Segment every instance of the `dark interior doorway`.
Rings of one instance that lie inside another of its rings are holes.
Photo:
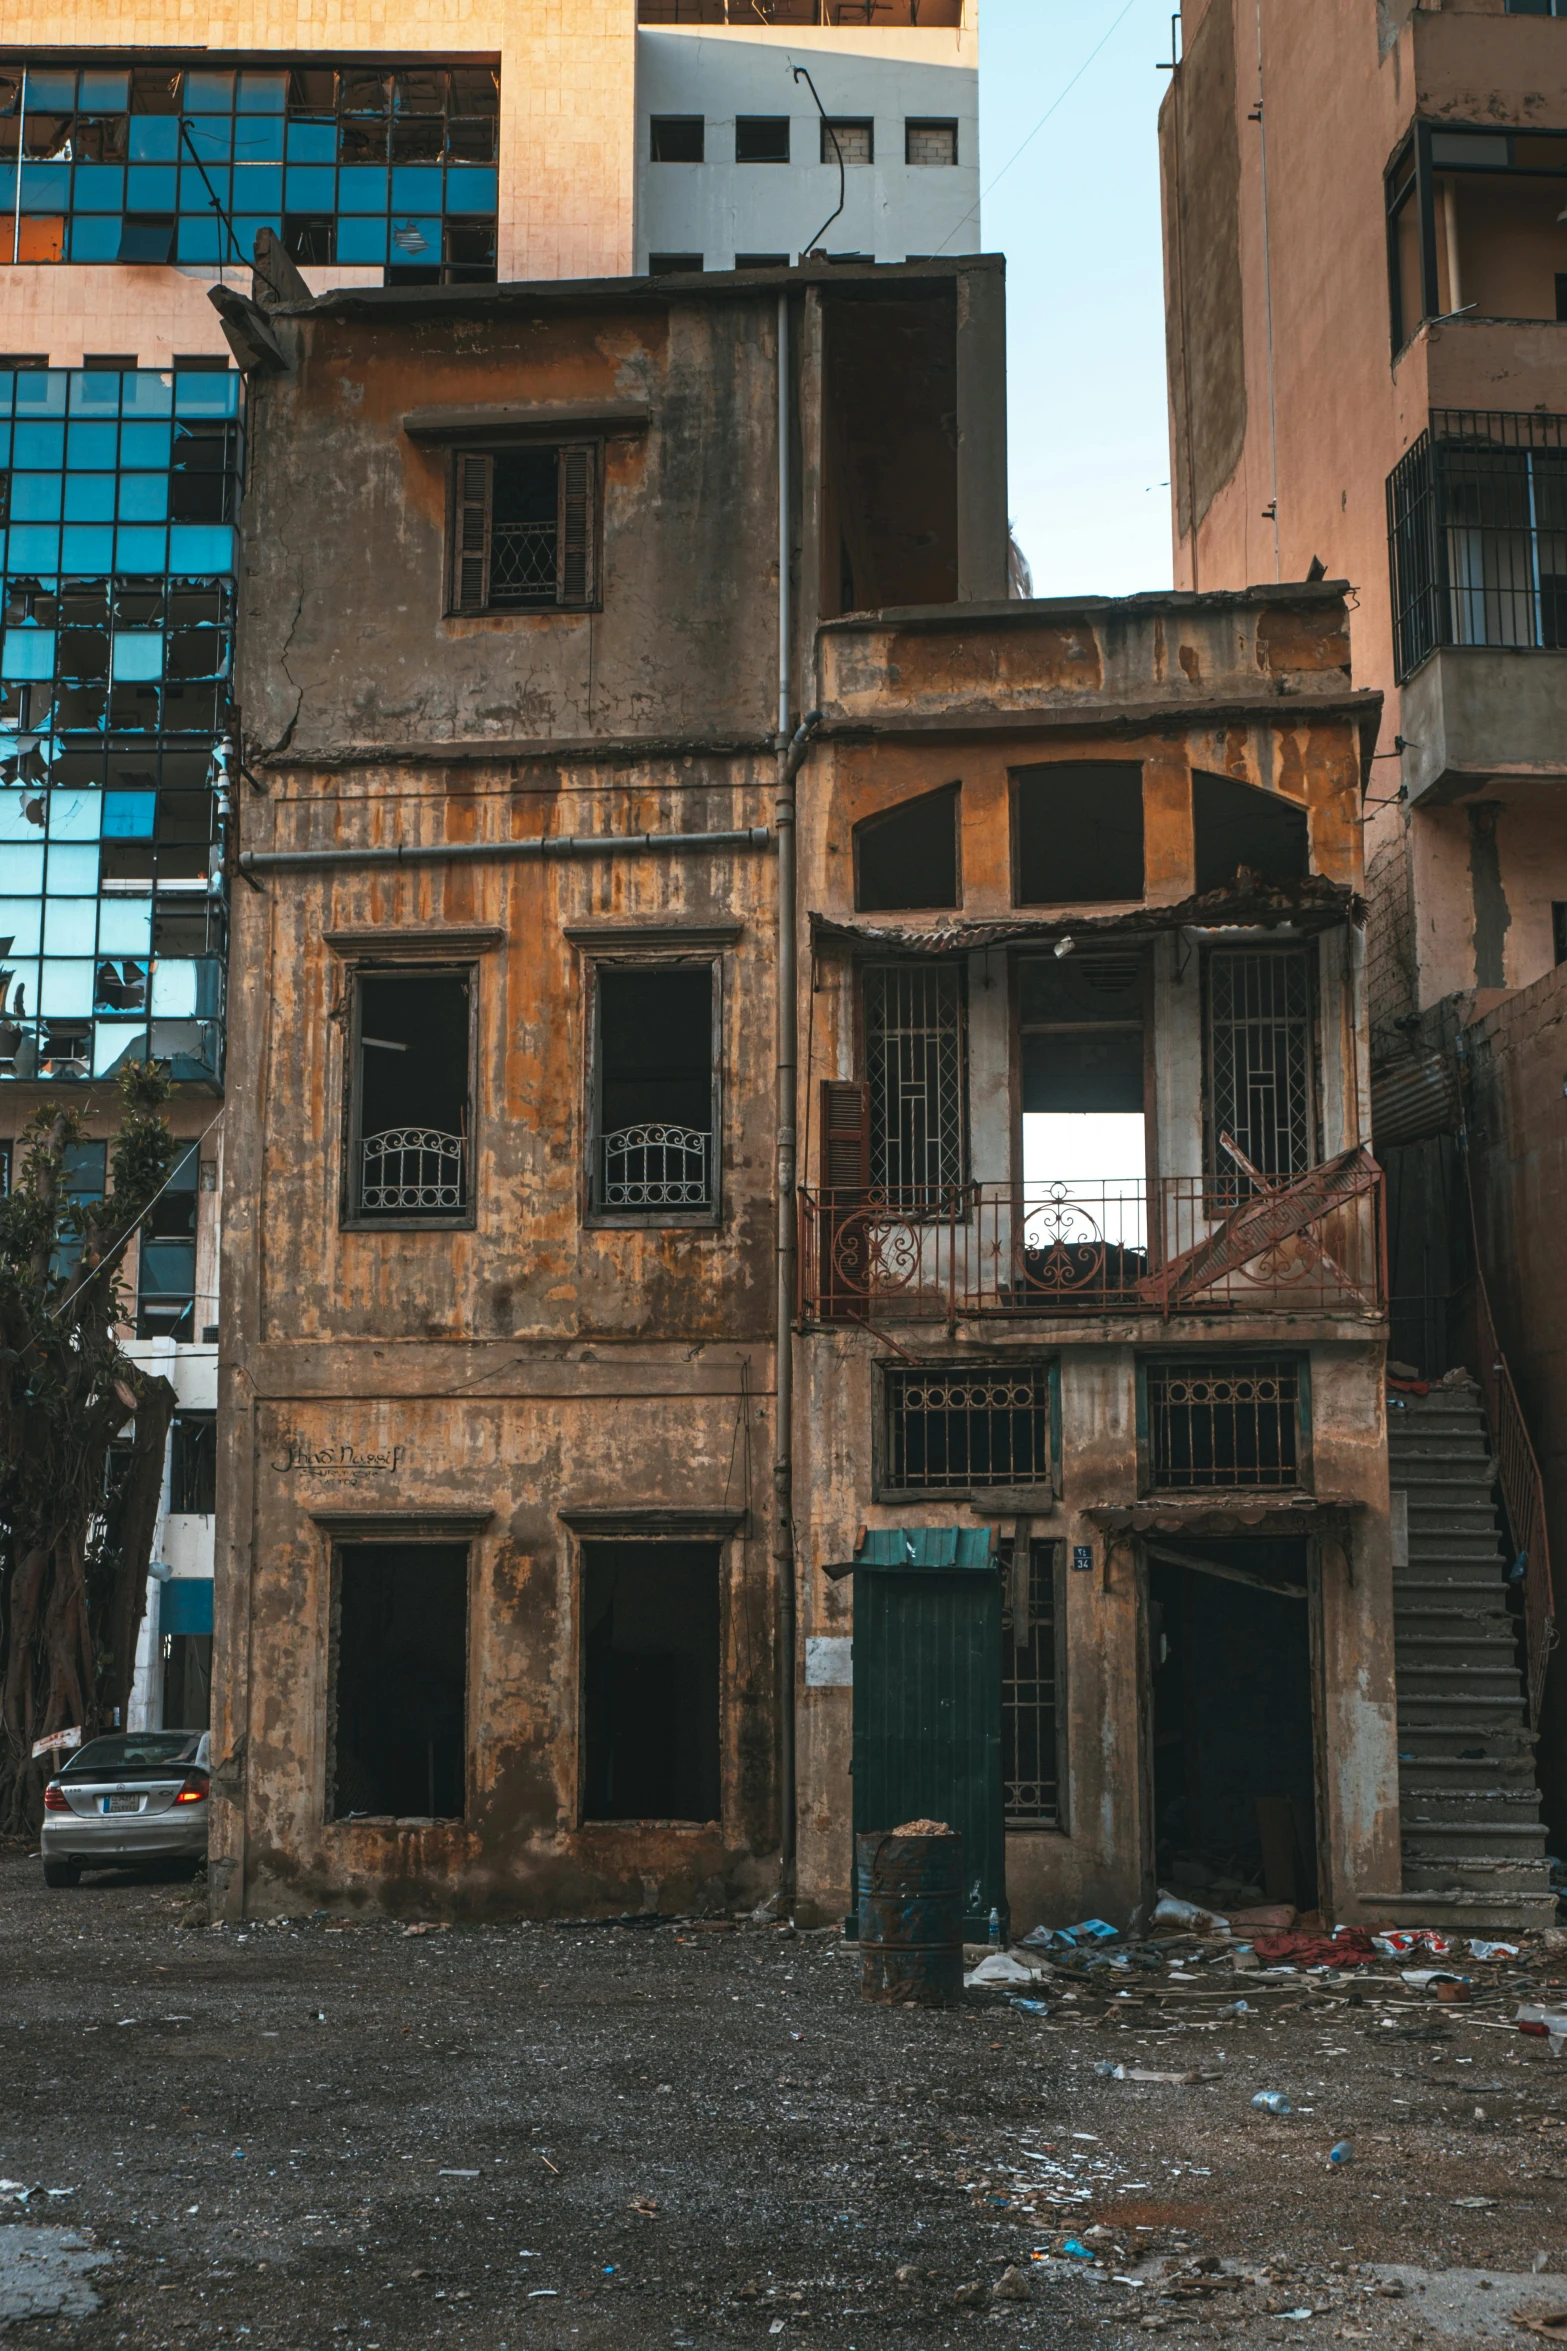
[[[210,1728],[212,1635],[178,1633],[162,1637],[163,1667],[162,1720],[163,1727],[202,1730]]]
[[[616,1542],[585,1547],[583,1585],[584,1711],[584,1815],[585,1819],[710,1821],[719,1818],[719,1666],[720,1662],[719,1547],[711,1544]]]
[[[1155,1856],[1158,1884],[1221,1909],[1267,1898],[1310,1910],[1318,1903],[1314,1743],[1306,1544],[1299,1540],[1196,1540],[1151,1546],[1149,1577]]]
[[[435,1544],[365,1544],[345,1546],[340,1554],[332,1681],[332,1814],[337,1820],[365,1816],[462,1819],[466,1805],[467,1546]]]

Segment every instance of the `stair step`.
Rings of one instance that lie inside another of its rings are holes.
[[[1550,1872],[1543,1858],[1536,1859],[1443,1853],[1428,1860],[1405,1853],[1403,1871],[1406,1891],[1455,1890],[1501,1894],[1550,1893]]]
[[[1494,1821],[1504,1824],[1515,1811],[1522,1826],[1544,1828],[1538,1821],[1540,1798],[1538,1789],[1523,1779],[1514,1785],[1497,1785],[1494,1781],[1465,1788],[1445,1781],[1417,1784],[1400,1773],[1401,1820],[1407,1832],[1450,1823],[1455,1826],[1472,1821]]]
[[[1486,1893],[1455,1887],[1366,1896],[1359,1905],[1368,1921],[1452,1929],[1466,1933],[1537,1931],[1556,1925],[1557,1910],[1555,1894],[1534,1892],[1507,1894],[1498,1890]]]
[[[1494,1810],[1477,1810],[1473,1817],[1454,1819],[1431,1818],[1416,1799],[1414,1807],[1403,1815],[1403,1829],[1406,1843],[1412,1838],[1437,1844],[1456,1854],[1492,1853],[1492,1857],[1511,1859],[1531,1849],[1543,1857],[1546,1847],[1546,1828],[1540,1820],[1512,1820],[1498,1816]]]

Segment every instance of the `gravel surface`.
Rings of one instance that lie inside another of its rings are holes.
[[[0,2308],[39,2310],[39,2237],[56,2232],[63,2294],[99,2302],[10,2319],[7,2341],[71,2341],[87,2351],[244,2344],[252,2351],[608,2351],[778,2345],[780,2351],[930,2351],[949,2344],[1115,2345],[1170,2330],[1202,2343],[1536,2341],[1512,2316],[1567,2308],[1567,2063],[1508,2025],[1519,1990],[1510,1973],[1476,1968],[1476,2006],[1440,2010],[1390,1968],[1365,1984],[1235,1974],[1199,1953],[1117,2001],[1125,1976],[1043,1982],[1044,2017],[976,1992],[956,2012],[901,2012],[861,2004],[855,1955],[835,1936],[764,1927],[510,1925],[433,1931],[319,1919],[219,1931],[190,1926],[186,1886],[94,1877],[72,1892],[45,1892],[36,1859],[0,1858]],[[1279,2120],[1250,2108],[1258,2088],[1284,2091],[1295,2110]],[[29,2303],[5,2303],[5,2278],[26,2255]],[[1198,2079],[1138,2082],[1096,2070],[1113,2064]],[[83,2245],[112,2257],[86,2270]]]

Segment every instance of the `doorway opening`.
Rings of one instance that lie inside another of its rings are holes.
[[[720,1816],[720,1551],[718,1545],[620,1541],[586,1545],[583,1572],[583,1816],[586,1820],[711,1822]]]
[[[334,1615],[331,1687],[331,1817],[463,1818],[465,1810],[468,1552],[464,1544],[345,1544],[339,1556]]]
[[[1311,1911],[1318,1904],[1316,1783],[1307,1551],[1304,1540],[1213,1539],[1182,1545],[1149,1542],[1149,1630],[1155,1862],[1158,1885],[1224,1910],[1269,1900]]]

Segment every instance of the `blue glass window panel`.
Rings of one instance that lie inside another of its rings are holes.
[[[106,213],[121,211],[124,202],[125,172],[123,166],[84,163],[77,166],[75,177],[75,207],[78,212]]]
[[[14,372],[8,369],[0,371],[0,415],[9,418],[12,410],[15,380]]]
[[[174,164],[131,164],[127,176],[126,209],[133,213],[164,215],[173,213],[176,208],[178,177]]]
[[[215,218],[187,217],[181,219],[179,227],[177,257],[180,262],[216,264],[220,257],[220,247],[227,245],[226,235]]]
[[[498,202],[498,174],[494,168],[482,166],[452,166],[446,173],[446,209],[448,213],[491,214],[496,213]]]
[[[36,956],[41,949],[42,900],[35,896],[0,899],[0,939],[9,939],[10,945],[3,950],[8,962],[13,956]]]
[[[194,70],[186,73],[184,87],[184,108],[186,112],[195,114],[230,113],[234,109],[235,75],[231,72]]]
[[[172,378],[170,374],[140,371],[122,378],[122,415],[127,418],[146,419],[169,416],[172,412]]]
[[[163,673],[164,646],[161,632],[153,630],[117,631],[112,646],[111,675],[116,682],[143,682],[160,679]]]
[[[51,844],[48,856],[45,887],[45,897],[93,897],[97,893],[99,877],[99,850],[96,841],[90,845],[69,845]]]
[[[11,842],[33,843],[41,839],[41,826],[27,815],[27,810],[37,804],[36,787],[24,788],[0,788],[0,843]]]
[[[118,414],[123,376],[119,371],[74,371],[69,379],[68,407],[72,418],[112,419]]]
[[[103,794],[95,790],[80,790],[56,787],[47,793],[47,830],[50,841],[96,842],[101,835]]]
[[[388,247],[388,229],[385,215],[374,218],[339,216],[336,251],[338,263],[348,265],[385,264]]]
[[[6,895],[41,900],[43,885],[43,849],[40,842],[0,844],[0,891]],[[36,842],[36,828],[29,828],[34,834]]]
[[[132,1058],[140,1060],[147,1058],[147,1032],[144,1019],[138,1023],[100,1019],[95,1022],[92,1065],[93,1076],[103,1077],[113,1074],[123,1061]]]
[[[65,487],[64,515],[68,523],[87,523],[108,522],[114,520],[116,475],[106,473],[67,476]]]
[[[319,166],[290,165],[286,177],[286,203],[288,211],[318,214],[336,210],[336,174],[333,169]]]
[[[10,469],[12,428],[9,421],[0,423],[0,468]]]
[[[337,149],[337,131],[334,121],[290,121],[287,126],[287,154],[290,164],[331,163],[335,161]]]
[[[182,374],[175,379],[175,411],[178,416],[237,416],[240,379],[237,371],[231,369],[222,373],[216,371]]]
[[[110,523],[68,523],[62,533],[61,566],[63,571],[76,575],[108,573],[113,567],[113,529]]]
[[[168,496],[167,472],[158,474],[122,474],[119,478],[119,519],[128,522],[164,522],[167,518]]]
[[[101,954],[147,956],[151,945],[152,905],[150,898],[104,899],[99,909],[98,946]]]
[[[229,172],[225,167],[209,164],[199,171],[193,164],[183,164],[179,174],[179,209],[182,214],[190,214],[204,211],[211,215],[214,196],[219,205],[227,209],[230,201]]]
[[[14,165],[0,167],[0,210],[13,215],[16,203],[16,171]],[[8,243],[6,255],[8,261],[11,249]]]
[[[163,573],[165,566],[167,533],[164,529],[141,526],[127,527],[122,524],[117,533],[116,568],[126,573],[139,575]]]
[[[65,370],[26,370],[13,380],[16,417],[63,417],[65,412],[68,380]],[[34,462],[59,463],[59,457]]]
[[[116,466],[118,427],[113,423],[78,421],[73,420],[68,429],[66,448],[66,463],[69,469],[86,471],[111,470]]]
[[[18,417],[13,448],[13,462],[18,468],[48,470],[61,469],[64,463],[64,422],[24,422]]]
[[[93,1004],[94,965],[90,956],[84,960],[47,959],[41,964],[39,986],[39,1011],[47,1017],[90,1017]]]
[[[55,652],[55,633],[52,629],[17,627],[6,629],[0,651],[0,673],[7,681],[30,681],[51,680],[53,676]],[[57,539],[58,533],[43,534]]]
[[[46,957],[92,956],[96,949],[97,906],[94,898],[83,897],[74,899],[50,899],[45,902],[43,934],[43,952]]]
[[[181,149],[179,120],[172,116],[132,114],[129,123],[129,158],[132,164],[168,162],[176,158]]]
[[[234,568],[234,533],[231,525],[175,524],[170,527],[168,566],[169,573],[183,576],[231,572]]]
[[[24,164],[22,171],[22,210],[26,213],[53,213],[68,210],[70,203],[70,165],[63,163]]]
[[[103,829],[104,838],[127,839],[149,839],[153,837],[156,812],[156,794],[151,791],[111,791],[105,794]]]
[[[393,264],[428,266],[440,262],[442,250],[442,232],[440,219],[394,218],[391,225],[390,251],[389,258]]]
[[[262,228],[268,228],[281,239],[283,226],[281,212],[269,215],[237,217],[234,224],[239,248],[247,256],[253,256],[256,238]]]
[[[155,1017],[188,1018],[197,1015],[199,961],[191,958],[176,959],[161,957],[154,963],[151,975],[149,1009]]]
[[[385,167],[369,166],[343,166],[339,176],[339,209],[341,213],[360,214],[386,213],[388,205],[388,173]]]
[[[101,69],[83,69],[80,76],[78,103],[81,111],[88,113],[113,113],[125,111],[128,107],[129,77],[127,72]],[[29,97],[31,101],[32,85],[30,80]]]
[[[249,163],[236,166],[233,173],[232,196],[234,213],[275,213],[281,211],[283,203],[283,171],[280,163]]]
[[[392,205],[394,209],[414,215],[440,211],[443,200],[442,184],[443,176],[440,166],[412,165],[394,166],[392,177]]]
[[[236,107],[240,113],[283,113],[286,104],[287,76],[283,72],[263,71],[252,68],[240,72]]]
[[[285,124],[281,117],[256,116],[237,120],[234,127],[234,157],[237,164],[280,164],[284,158]]]
[[[69,69],[34,69],[28,71],[26,99],[28,112],[65,113],[74,111],[76,104],[76,73]]]
[[[12,527],[8,535],[7,563],[11,571],[40,576],[52,575],[58,571],[59,553],[59,532],[57,528],[40,524],[25,524]]]
[[[9,998],[9,1009],[13,1014],[25,1017],[37,1011],[38,1001],[39,966],[36,960],[28,959],[9,966],[12,976]]]
[[[11,513],[14,522],[58,521],[62,511],[63,476],[58,473],[14,472],[12,476],[11,493]]]

